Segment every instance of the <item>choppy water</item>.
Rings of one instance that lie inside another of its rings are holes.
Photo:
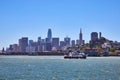
[[[84,60],[80,59],[63,59],[63,57],[61,56],[0,56],[0,80],[120,80],[120,57],[88,57],[88,58]]]

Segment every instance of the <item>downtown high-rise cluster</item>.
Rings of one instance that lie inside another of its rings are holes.
[[[71,38],[67,36],[67,37],[64,38],[64,41],[60,41],[60,38],[58,37],[53,37],[52,34],[52,30],[50,29],[48,29],[47,38],[43,39],[40,38],[42,37],[38,37],[38,40],[36,42],[32,40],[29,40],[28,37],[23,37],[17,41],[20,43],[16,44],[9,45],[9,48],[6,49],[6,52],[36,52],[51,51],[64,50],[68,49],[66,48],[71,46],[73,47],[77,45],[83,45],[85,41],[83,40],[82,35],[83,37],[82,33],[82,29],[80,29],[79,38],[78,40],[71,40]]]
[[[18,40],[18,44],[14,44],[10,45],[9,46],[6,50],[6,52],[42,52],[57,51],[66,51],[68,47],[72,47],[81,46],[82,48],[82,45],[85,49],[85,51],[91,52],[91,50],[94,51],[96,50],[97,52],[99,49],[108,48],[106,47],[111,48],[116,48],[116,49],[120,48],[120,43],[118,42],[114,42],[107,39],[103,37],[102,38],[102,34],[100,31],[99,34],[96,32],[92,32],[91,35],[91,41],[90,39],[89,43],[85,44],[85,40],[83,40],[83,36],[82,29],[80,29],[80,32],[78,36],[79,36],[79,39],[75,40],[71,40],[71,38],[67,36],[68,37],[65,37],[63,41],[62,40],[61,42],[59,37],[53,37],[52,34],[52,30],[50,29],[48,29],[47,36],[45,39],[43,39],[40,37],[39,36],[37,41],[29,40],[28,37],[22,37],[22,38]]]

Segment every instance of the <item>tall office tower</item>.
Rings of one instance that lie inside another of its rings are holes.
[[[39,47],[41,44],[41,37],[38,37],[38,41],[37,42]]]
[[[9,52],[13,52],[13,45],[9,45]]]
[[[75,47],[75,40],[73,40],[71,41],[72,47]]]
[[[101,31],[100,33],[99,31],[99,39],[101,39],[102,35]]]
[[[19,39],[19,51],[22,52],[26,52],[26,48],[28,45],[28,37],[24,37],[21,39]]]
[[[45,43],[51,43],[49,38],[45,38]]]
[[[82,33],[82,29],[80,29],[79,40],[80,43],[78,44],[82,45],[83,44]]]
[[[38,51],[46,51],[46,39],[41,39],[40,45],[38,47]]]
[[[47,51],[51,51],[52,47],[51,42],[49,38],[46,38],[45,41],[45,46],[44,50]]]
[[[26,48],[26,52],[35,52],[35,50],[34,45],[33,47],[34,41],[33,40],[29,40],[28,43],[28,47]]]
[[[59,38],[52,38],[52,49],[54,47],[57,51],[59,48]]]
[[[76,45],[79,45],[80,43],[79,39],[76,40]]]
[[[53,41],[52,40],[52,33],[51,29],[48,29],[48,32],[47,37],[49,42]]]
[[[17,51],[22,52],[22,46],[21,48],[22,44],[22,39],[19,39],[18,43],[19,41],[19,50]]]
[[[52,48],[51,43],[45,43],[45,51],[51,51]]]
[[[45,43],[47,41],[45,39],[41,39],[41,43]]]
[[[92,42],[93,40],[97,40],[98,38],[98,33],[96,32],[92,32],[91,34],[91,38]]]
[[[13,44],[13,52],[18,52],[18,45],[17,44]]]
[[[38,42],[41,42],[41,37],[38,37]]]
[[[66,44],[67,47],[71,46],[70,45],[70,38],[69,37],[65,37],[64,40]]]
[[[32,45],[34,41],[33,40],[29,40],[29,46],[33,46]]]
[[[63,50],[64,50],[64,49],[66,45],[65,41],[60,41],[60,49]]]

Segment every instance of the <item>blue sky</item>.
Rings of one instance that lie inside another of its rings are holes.
[[[111,40],[115,40],[120,41],[119,32],[120,34],[120,0],[0,0],[0,48],[9,46],[9,44],[18,43],[18,39],[22,37],[27,36],[29,37],[29,39],[37,40],[37,37],[40,36],[43,38],[45,38],[47,36],[47,32],[48,28],[51,28],[54,37],[60,37],[60,40],[63,40],[64,37],[68,36],[72,38],[73,39],[77,39],[79,38],[79,34],[80,28],[82,28],[83,34],[83,39],[85,39],[87,43],[90,39],[90,33],[93,32],[102,32],[102,35],[107,38]]]

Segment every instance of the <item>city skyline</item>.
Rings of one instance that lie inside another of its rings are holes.
[[[76,1],[68,0],[64,1],[66,0],[57,1],[53,0],[49,1],[49,0],[44,1],[34,0],[36,1],[30,0],[24,0],[18,1],[14,0],[8,1],[10,0],[1,0],[0,3],[0,49],[1,51],[2,47],[6,47],[10,44],[13,43],[17,43],[19,38],[26,36],[30,38],[29,39],[37,40],[37,37],[41,36],[41,38],[46,38],[47,36],[47,31],[50,27],[52,30],[52,36],[55,37],[59,37],[60,39],[60,41],[64,39],[64,37],[68,36],[73,40],[79,39],[79,32],[80,28],[82,28],[83,38],[87,43],[91,38],[90,36],[91,32],[101,32],[103,36],[107,38],[108,39],[115,41],[120,41],[119,35],[118,35],[120,28],[120,14],[120,1],[118,0],[92,0],[93,1],[85,0],[74,0]]]
[[[64,37],[64,40],[60,40],[60,39],[59,37],[55,37],[53,36],[52,38],[52,29],[49,28],[47,33],[47,37],[46,38],[42,38],[38,36],[37,40],[34,41],[33,39],[29,39],[29,37],[23,37],[19,39],[18,38],[18,43],[13,43],[9,44],[9,48],[7,45],[7,47],[3,47],[4,49],[6,48],[6,51],[9,52],[13,51],[14,53],[14,51],[17,52],[25,52],[40,51],[46,51],[57,50],[61,50],[59,49],[63,50],[67,48],[65,47],[71,47],[69,46],[74,47],[76,46],[74,45],[80,45],[80,46],[85,44],[85,41],[84,39],[83,41],[83,35],[82,30],[80,27],[79,38],[79,39],[74,40],[69,37],[68,36]],[[95,41],[103,38],[103,39],[105,38],[106,39],[104,36],[103,37],[101,32],[97,33],[99,32],[91,32],[91,39],[89,40],[90,42],[86,42],[87,43],[91,43],[91,42],[92,41],[96,42]]]

